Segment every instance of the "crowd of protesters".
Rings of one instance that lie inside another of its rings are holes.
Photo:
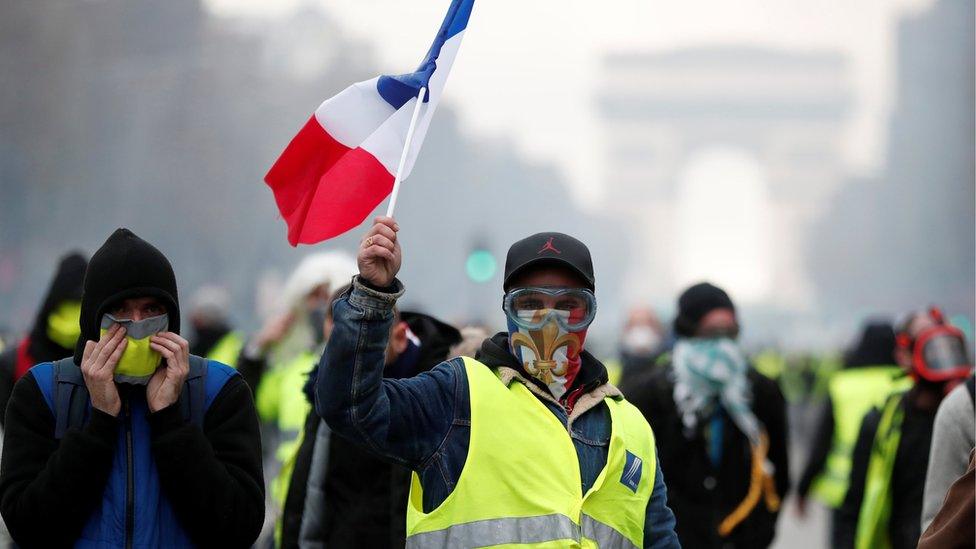
[[[788,497],[804,517],[813,498],[830,510],[829,546],[843,548],[973,546],[974,533],[974,381],[966,338],[936,307],[905,312],[897,322],[871,321],[839,362],[827,356],[797,361],[770,350],[753,354],[740,343],[740,318],[734,299],[723,289],[703,281],[681,292],[670,326],[647,307],[634,306],[624,323],[617,356],[595,357],[585,342],[602,288],[585,242],[563,233],[537,233],[512,244],[505,261],[498,334],[477,326],[454,326],[429,314],[401,309],[399,226],[390,218],[377,218],[363,238],[355,259],[339,251],[311,254],[300,263],[282,289],[278,311],[252,336],[234,328],[228,294],[217,286],[198,288],[183,311],[189,324],[182,332],[178,277],[161,251],[127,229],[119,229],[89,258],[75,251],[61,258],[28,334],[8,341],[0,357],[0,423],[3,427],[0,514],[16,547],[475,547],[479,546],[752,548],[771,546]],[[819,415],[799,471],[790,470],[790,404],[800,395],[819,395]]]

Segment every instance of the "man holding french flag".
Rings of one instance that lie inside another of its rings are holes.
[[[680,547],[650,425],[609,381],[605,366],[585,349],[586,332],[596,313],[595,278],[590,252],[584,243],[564,233],[538,233],[513,244],[506,258],[502,305],[508,329],[484,341],[476,358],[454,358],[410,379],[384,378],[385,355],[397,300],[405,289],[396,276],[403,258],[392,213],[399,182],[410,173],[467,25],[474,0],[454,0],[427,56],[416,73],[359,82],[322,104],[265,177],[288,224],[290,244],[319,242],[355,227],[392,191],[388,214],[377,218],[360,243],[358,270],[350,289],[334,300],[332,330],[314,381],[315,409],[331,429],[369,452],[413,471],[406,511],[406,546],[422,548],[505,547]]]

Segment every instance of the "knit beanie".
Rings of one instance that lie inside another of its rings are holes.
[[[156,248],[125,228],[118,228],[92,256],[85,274],[80,323],[81,333],[75,352],[75,363],[80,364],[86,340],[98,341],[100,334],[100,320],[110,307],[127,298],[142,297],[154,297],[160,300],[169,314],[169,331],[179,334],[180,324],[177,287],[174,271],[167,258]]]
[[[717,309],[726,309],[735,310],[733,302],[725,291],[707,282],[703,282],[692,286],[683,292],[678,299],[678,313],[674,321],[674,332],[677,337],[691,337],[695,334],[699,321],[710,312]]]

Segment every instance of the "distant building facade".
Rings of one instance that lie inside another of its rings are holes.
[[[809,305],[811,291],[799,249],[806,228],[821,212],[826,201],[847,176],[840,142],[852,104],[847,62],[839,53],[793,53],[775,49],[715,46],[647,54],[627,53],[605,57],[599,107],[603,122],[605,206],[631,222],[632,246],[643,252],[632,254],[628,280],[648,294],[645,298],[672,296],[686,284],[708,277],[727,284],[745,300],[761,304],[772,299],[795,308]]]

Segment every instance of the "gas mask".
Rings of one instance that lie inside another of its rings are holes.
[[[509,343],[512,352],[522,365],[526,373],[543,382],[549,389],[553,396],[559,399],[565,394],[580,369],[580,353],[583,348],[587,328],[595,317],[596,301],[592,292],[586,289],[568,288],[519,288],[506,294],[502,305],[508,321]]]
[[[101,325],[101,333],[102,337],[114,324],[121,324],[126,330],[127,345],[114,370],[114,378],[117,383],[126,383],[142,385],[146,385],[159,366],[162,356],[150,347],[150,337],[168,329],[168,315],[165,314],[137,321],[129,319],[118,319],[106,313],[102,318]]]
[[[968,356],[964,334],[957,328],[946,323],[940,309],[931,308],[929,314],[936,324],[920,332],[913,338],[907,333],[898,334],[896,340],[898,347],[911,353],[912,357],[912,376],[921,381],[939,384],[958,381],[966,378],[972,370],[972,364]]]
[[[80,324],[81,302],[76,300],[68,300],[60,303],[48,316],[46,333],[49,339],[64,348],[73,349],[81,332]]]

